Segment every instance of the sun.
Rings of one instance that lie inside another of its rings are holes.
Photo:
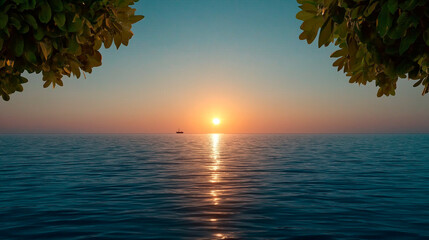
[[[221,122],[219,118],[214,118],[212,121],[213,124],[215,125],[219,125]]]

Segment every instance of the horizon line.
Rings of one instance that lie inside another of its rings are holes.
[[[216,133],[215,132],[211,133],[185,133],[181,134],[173,133],[139,132],[135,133],[131,132],[116,133],[116,132],[112,133],[106,132],[93,132],[95,133],[89,132],[0,132],[0,135],[202,135],[215,134],[234,135],[232,134],[240,135],[238,134],[247,135],[349,135],[353,134],[357,135],[374,134],[381,134],[379,135],[388,134],[429,134],[429,132],[295,132],[286,132],[282,133],[282,132],[277,133],[273,132],[261,133],[224,133],[220,132]]]

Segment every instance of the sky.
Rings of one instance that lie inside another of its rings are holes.
[[[173,133],[179,128],[186,133],[416,133],[429,132],[429,113],[425,106],[429,96],[421,96],[422,89],[412,87],[412,83],[405,79],[400,80],[395,97],[376,97],[377,89],[373,83],[363,86],[349,83],[343,72],[338,72],[332,66],[333,60],[329,56],[335,50],[334,46],[318,48],[315,44],[309,45],[304,41],[299,40],[301,22],[294,17],[299,10],[296,0],[140,0],[135,6],[137,13],[146,16],[143,20],[133,25],[134,36],[127,47],[102,49],[103,65],[84,78],[64,78],[64,87],[43,89],[42,75],[27,75],[30,81],[24,85],[24,92],[12,94],[9,102],[0,101],[0,133]],[[220,125],[214,126],[211,120],[216,117],[222,121]]]

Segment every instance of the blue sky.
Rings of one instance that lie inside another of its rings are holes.
[[[134,36],[126,48],[102,50],[103,66],[96,68],[86,79],[64,78],[64,87],[43,89],[41,75],[29,75],[29,83],[24,85],[24,92],[13,94],[9,102],[0,102],[0,133],[164,133],[173,132],[179,127],[190,133],[202,133],[216,131],[228,133],[317,133],[420,132],[429,132],[429,115],[423,107],[428,97],[421,97],[421,88],[413,88],[411,83],[405,79],[399,81],[396,97],[377,98],[374,83],[364,86],[349,83],[344,74],[336,71],[329,56],[336,47],[318,48],[298,39],[300,22],[294,17],[299,10],[297,2],[290,0],[206,0],[162,0],[152,1],[142,0],[135,4],[138,13],[146,17],[133,26]],[[222,123],[216,130],[209,124],[212,117],[221,117]]]

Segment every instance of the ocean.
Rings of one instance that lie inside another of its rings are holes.
[[[227,134],[177,135],[169,134],[143,135],[0,135],[0,239],[294,239],[318,240],[335,239],[429,239],[429,135],[420,134],[376,135],[297,135]]]

